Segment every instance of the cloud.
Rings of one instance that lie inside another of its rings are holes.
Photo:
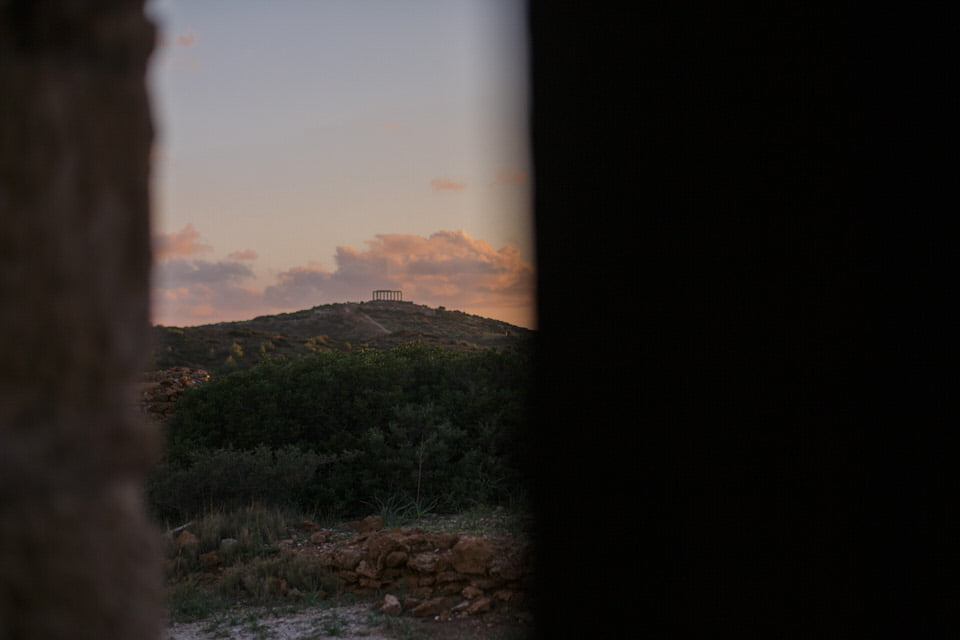
[[[257,252],[252,249],[244,249],[246,250],[231,252],[233,253],[228,254],[228,258],[232,260],[237,260],[244,261],[255,260],[258,256]]]
[[[467,185],[464,183],[459,183],[447,178],[435,178],[430,182],[435,191],[457,191],[465,189]]]
[[[479,306],[485,307],[533,305],[534,275],[532,266],[521,259],[519,251],[509,246],[496,250],[485,241],[472,238],[464,231],[441,231],[426,237],[409,234],[379,234],[363,250],[342,246],[337,248],[335,271],[329,272],[316,265],[295,268],[280,274],[276,284],[266,288],[265,299],[268,304],[285,305],[298,309],[329,302],[367,300],[374,289],[403,289],[405,298],[430,306],[443,306],[465,310]]]
[[[260,290],[248,286],[256,277],[248,262],[257,256],[251,249],[231,253],[226,260],[210,261],[180,256],[158,264],[155,271],[154,301],[158,323],[177,326],[251,318],[260,315],[298,310],[329,303],[369,300],[376,289],[400,289],[406,300],[433,307],[443,306],[532,327],[535,277],[533,267],[521,258],[519,250],[508,246],[495,249],[486,241],[474,238],[464,231],[443,230],[426,237],[413,234],[378,234],[361,249],[339,245],[334,256],[335,268],[330,270],[313,261],[279,272],[273,283]]]
[[[522,184],[527,181],[527,174],[522,170],[515,168],[507,168],[499,171],[497,175],[491,184],[491,186],[503,185],[511,185]]]
[[[277,284],[266,287],[264,291],[264,299],[267,304],[274,307],[285,309],[299,309],[315,306],[325,299],[330,300],[335,299],[335,294],[330,290],[331,274],[320,267],[318,263],[313,262],[305,266],[298,266],[277,275]]]
[[[258,256],[253,249],[231,252],[226,260],[211,261],[197,258],[197,254],[212,251],[213,247],[200,241],[201,235],[192,224],[187,224],[181,230],[167,234],[154,233],[153,241],[156,263],[153,270],[153,304],[158,323],[172,325],[188,325],[232,319],[263,311],[262,292],[245,286],[256,277],[249,263]]]
[[[186,34],[181,34],[177,35],[176,40],[176,46],[187,47],[192,46],[196,41],[196,36],[191,28]]]
[[[154,233],[152,239],[155,260],[164,260],[176,257],[189,256],[200,252],[213,250],[211,246],[196,241],[201,237],[192,224],[187,224],[179,231],[166,234]]]
[[[192,51],[198,41],[198,37],[192,29],[185,32],[174,34],[158,31],[156,39],[156,49],[163,54],[166,59],[164,63],[175,69],[183,69],[194,71],[201,69],[201,65],[193,56]]]
[[[254,277],[253,271],[247,265],[233,261],[220,261],[215,263],[201,260],[192,260],[176,259],[166,262],[161,268],[169,280],[175,284],[198,284],[216,286],[235,283]]]
[[[154,305],[160,324],[187,325],[231,319],[241,319],[249,314],[258,315],[263,309],[261,292],[242,285],[256,276],[247,264],[228,260],[215,262],[178,258],[156,265],[154,271]]]
[[[168,34],[162,31],[158,31],[156,39],[156,47],[172,47],[185,48],[193,46],[197,40],[196,34],[191,29],[184,33],[173,35]]]

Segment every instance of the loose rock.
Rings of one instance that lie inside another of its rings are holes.
[[[380,609],[384,614],[392,616],[398,616],[402,611],[402,606],[398,599],[391,594],[386,594],[382,605]]]

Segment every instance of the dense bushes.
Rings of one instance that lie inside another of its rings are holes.
[[[264,445],[251,450],[221,449],[191,451],[178,461],[166,460],[154,474],[149,484],[152,507],[158,515],[185,519],[199,513],[213,509],[236,510],[254,503],[277,505],[300,505],[309,499],[317,469],[331,460],[317,454],[289,446],[273,451]]]
[[[495,504],[521,496],[524,486],[519,461],[522,448],[530,362],[517,352],[458,352],[409,343],[388,351],[331,352],[294,361],[267,360],[247,371],[235,373],[191,391],[180,401],[169,426],[167,457],[149,484],[150,502],[159,516],[184,516],[201,508],[238,506],[254,501],[298,508],[330,516],[360,516],[378,502],[404,500],[450,512],[476,503]]]

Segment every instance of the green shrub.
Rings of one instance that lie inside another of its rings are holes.
[[[159,520],[184,521],[198,514],[218,510],[237,510],[255,503],[291,508],[311,502],[316,471],[333,459],[288,445],[275,450],[261,445],[252,450],[220,449],[197,449],[179,461],[165,461],[148,479],[147,496],[154,515]]]
[[[226,569],[216,590],[219,594],[226,597],[242,596],[261,602],[275,599],[289,589],[295,589],[305,594],[322,592],[327,595],[337,592],[340,587],[338,580],[327,568],[306,557],[288,553],[283,553],[269,558],[256,558],[248,563]]]
[[[169,618],[171,622],[190,622],[206,618],[229,608],[230,603],[217,595],[213,594],[195,581],[186,581],[175,584],[170,591],[168,599]]]
[[[277,543],[288,536],[288,524],[286,514],[276,507],[271,508],[258,504],[253,504],[238,510],[228,511],[222,508],[209,512],[194,522],[190,529],[199,538],[199,550],[204,553],[215,550],[221,551],[221,559],[225,564],[229,564],[261,555],[277,548]],[[221,549],[221,541],[225,539],[233,539],[237,542],[226,549]]]
[[[167,458],[150,482],[150,502],[157,513],[185,515],[216,506],[231,509],[256,501],[330,515],[363,515],[371,502],[397,496],[419,507],[427,503],[447,512],[475,504],[496,504],[512,499],[523,487],[521,469],[530,363],[519,352],[459,352],[410,343],[385,351],[328,352],[294,361],[268,360],[195,389],[180,400],[169,427]]]

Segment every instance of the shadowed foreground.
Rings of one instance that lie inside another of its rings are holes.
[[[141,372],[147,350],[149,251],[148,160],[153,131],[143,77],[155,35],[139,0],[33,2],[8,0],[0,1],[0,242],[0,373],[0,639],[146,640],[160,637],[162,596],[156,536],[145,519],[139,486],[156,450],[127,399],[126,390]]]

